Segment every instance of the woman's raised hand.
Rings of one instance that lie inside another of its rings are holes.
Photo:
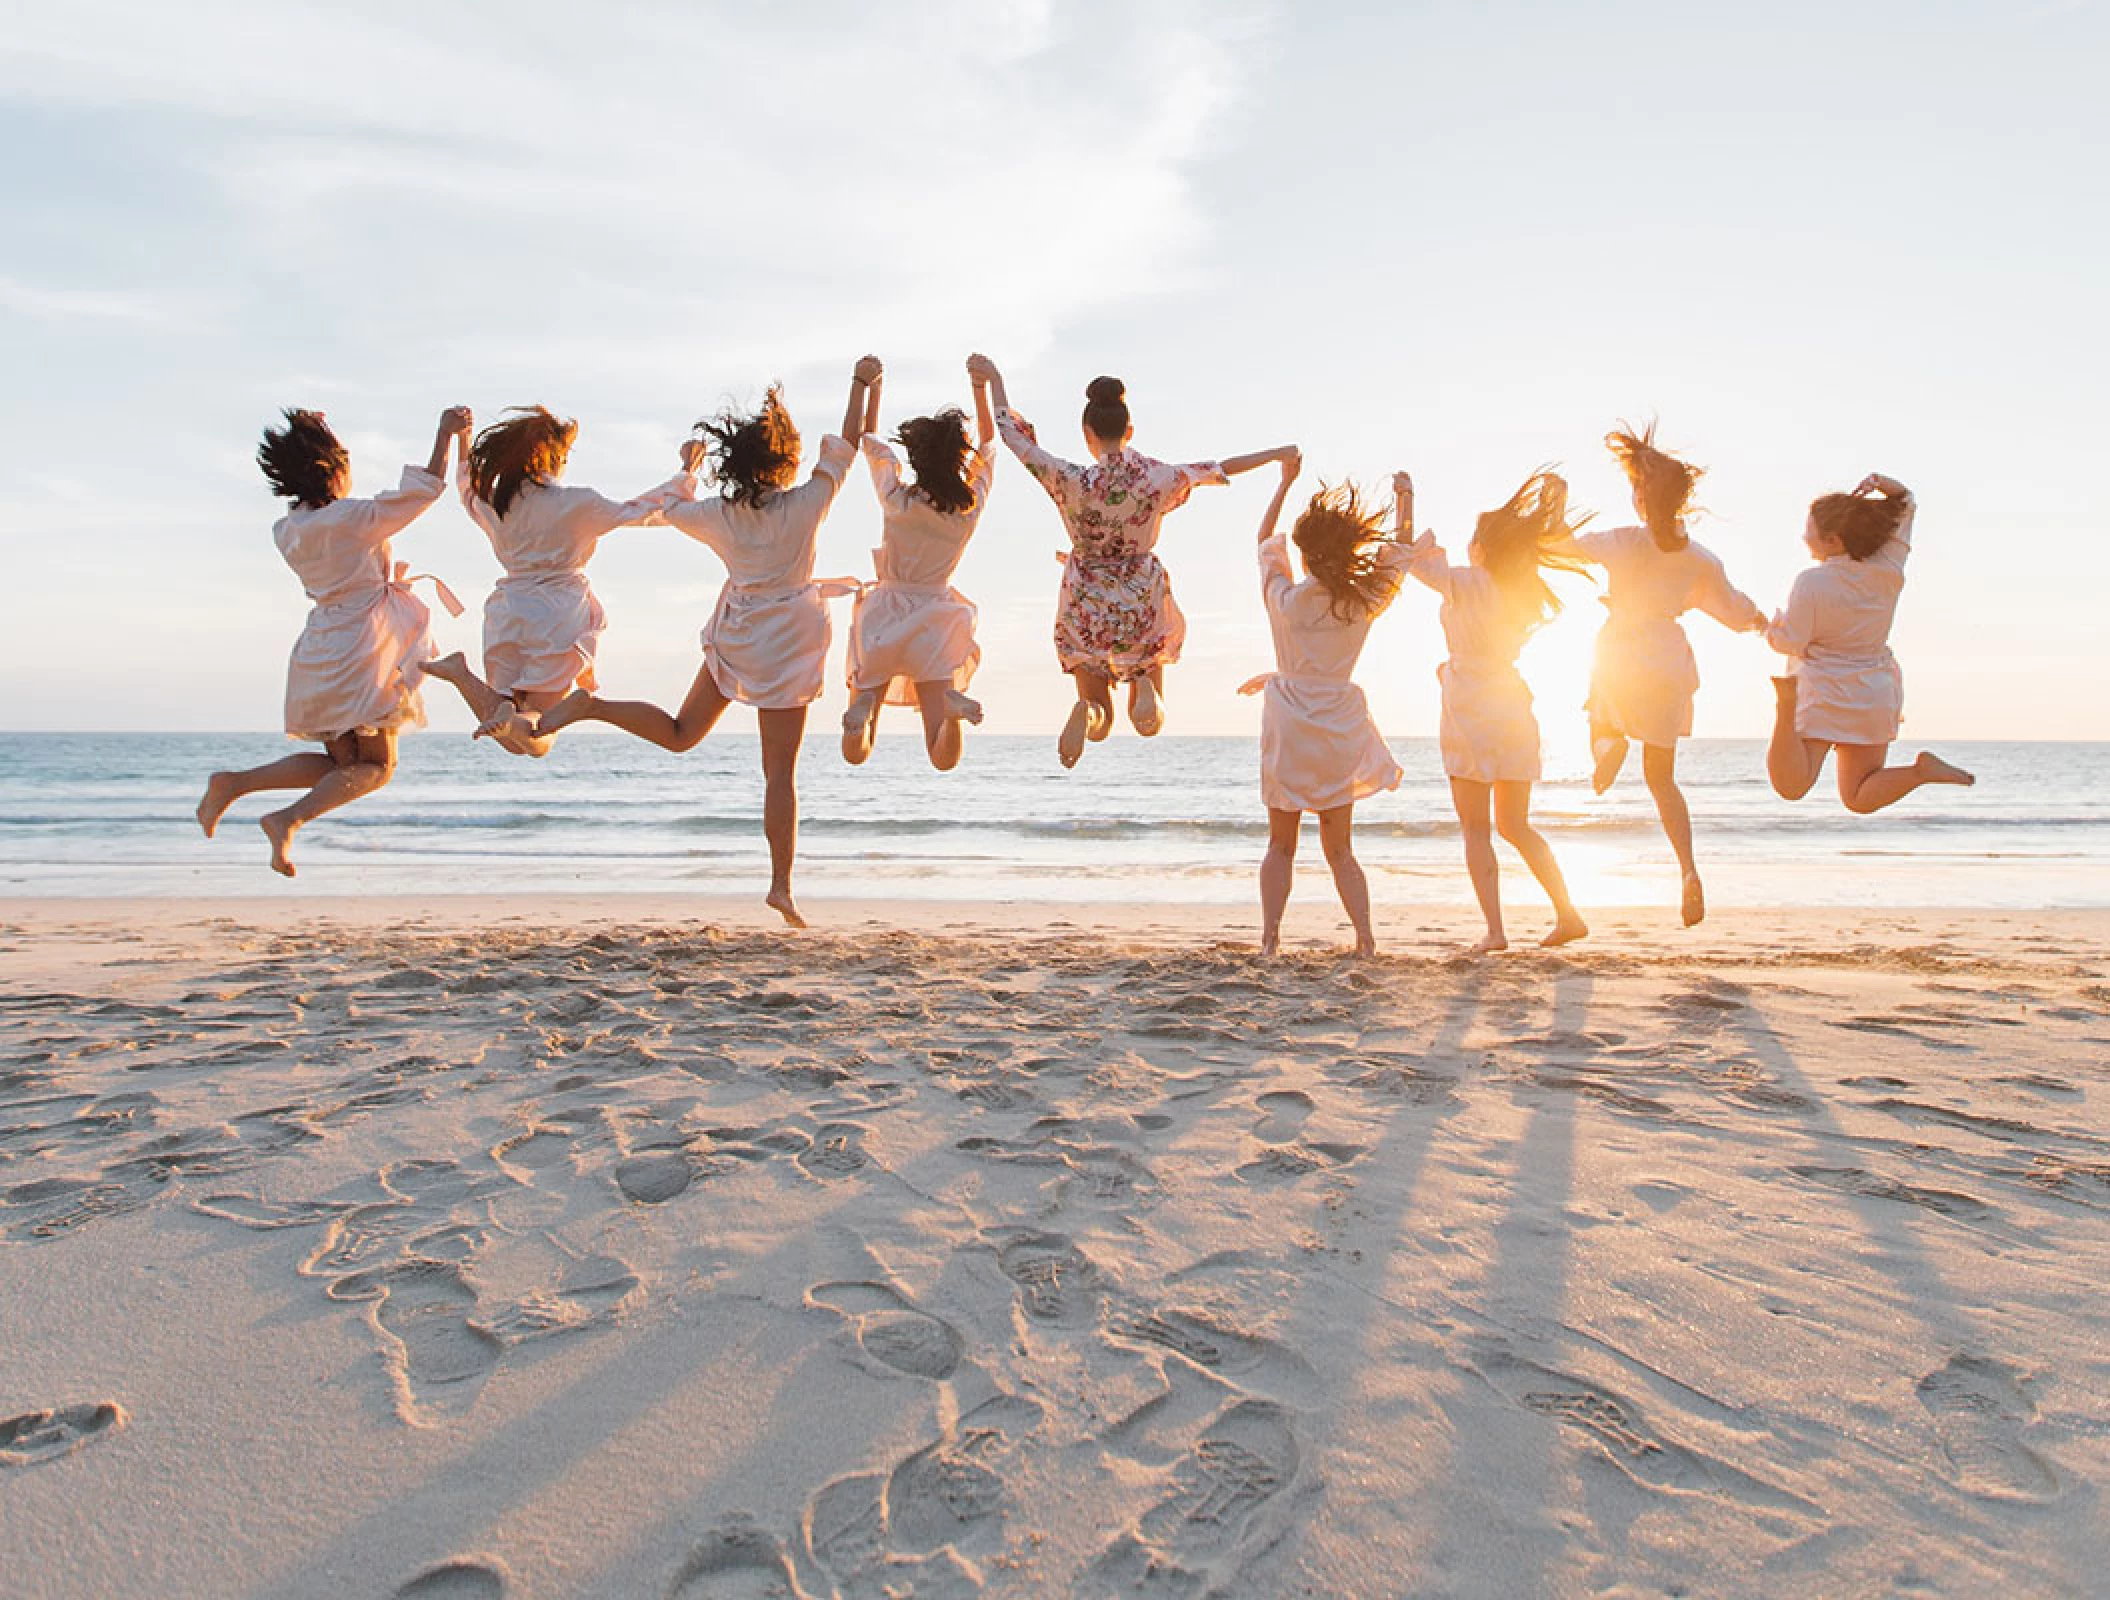
[[[441,415],[440,426],[443,432],[464,437],[473,430],[474,418],[471,408],[462,404],[447,408]]]
[[[974,353],[967,358],[966,367],[971,380],[977,383],[989,383],[998,376],[998,369],[992,359],[981,353]]]
[[[1906,487],[1898,481],[1883,474],[1872,472],[1863,478],[1854,492],[1857,496],[1878,492],[1889,498],[1901,498],[1908,493]]]
[[[877,356],[868,354],[858,360],[853,370],[853,376],[856,380],[869,386],[879,382],[883,372],[883,364]]]
[[[1301,449],[1293,445],[1284,447],[1279,459],[1282,471],[1282,481],[1285,486],[1295,481],[1301,471],[1302,461]]]
[[[682,468],[685,473],[693,473],[698,471],[707,454],[707,446],[704,440],[689,437],[682,443],[680,454]]]

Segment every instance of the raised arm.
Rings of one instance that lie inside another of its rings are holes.
[[[986,387],[997,411],[1001,412],[1010,409],[1004,380],[995,363],[985,355],[976,352],[967,359],[967,370],[976,387],[978,406],[982,399],[982,391]]]
[[[1271,449],[1223,459],[1218,464],[1227,476],[1235,476],[1270,463],[1285,462],[1299,454],[1295,445],[1285,445]]]
[[[444,480],[450,448],[460,439],[466,456],[466,441],[473,426],[473,414],[467,406],[455,406],[447,409],[440,415],[426,469],[431,476]]]
[[[1899,524],[1891,539],[1869,560],[1901,570],[1910,550],[1916,506],[1911,490],[1900,481],[1879,473],[1870,473],[1857,487],[1855,494],[1881,493],[1886,499],[1902,502],[1903,511]]]
[[[882,374],[882,364],[876,356],[866,355],[858,360],[853,370],[841,435],[854,450],[868,427],[876,427],[879,386]]]
[[[990,445],[997,435],[992,403],[990,378],[975,373],[971,362],[970,369],[975,404],[979,446],[985,448]],[[1001,379],[995,381],[1000,385]]]
[[[1414,502],[1414,488],[1411,475],[1403,470],[1395,473],[1392,479],[1395,503],[1395,524],[1392,537],[1396,542],[1412,545],[1415,541]]]
[[[1301,470],[1301,454],[1292,448],[1291,453],[1282,459],[1280,480],[1263,515],[1258,529],[1257,542],[1264,543],[1275,535],[1280,515],[1286,501],[1287,493]]]

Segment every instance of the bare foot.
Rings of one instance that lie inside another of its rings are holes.
[[[1684,875],[1682,882],[1681,915],[1685,927],[1695,926],[1704,919],[1706,912],[1702,883],[1697,873]]]
[[[259,818],[259,826],[271,844],[271,869],[288,878],[296,877],[296,870],[288,853],[291,840],[299,825],[284,812],[274,812]]]
[[[555,705],[544,712],[536,719],[535,730],[539,735],[551,735],[589,716],[595,706],[594,696],[586,689],[574,689]]]
[[[791,927],[802,929],[810,926],[796,908],[789,888],[771,890],[765,898],[765,904],[778,912]]]
[[[1929,752],[1922,751],[1915,759],[1914,767],[1923,782],[1964,786],[1975,786],[1975,776],[1968,771],[1945,761]]]
[[[205,792],[196,809],[197,820],[206,838],[214,837],[218,822],[236,797],[233,791],[233,774],[226,772],[214,772],[210,777]]]
[[[1378,951],[1373,937],[1364,936],[1358,938],[1355,944],[1353,954],[1359,958],[1374,957]]]
[[[1500,934],[1489,933],[1468,947],[1464,953],[1469,956],[1478,956],[1505,951],[1508,947],[1507,938]]]
[[[947,689],[945,697],[946,714],[950,717],[978,726],[984,720],[984,709],[979,702],[957,690]]]
[[[524,742],[534,737],[537,731],[535,723],[522,713],[512,701],[508,700],[500,703],[490,716],[481,721],[472,735],[472,739],[493,738],[503,743],[507,741]]]
[[[842,719],[841,751],[845,761],[853,765],[862,764],[872,753],[880,704],[879,690],[865,689],[855,694]]]
[[[1629,750],[1629,741],[1622,736],[1614,735],[1593,740],[1593,751],[1595,762],[1592,778],[1593,791],[1601,796],[1609,789],[1621,770]]]
[[[463,652],[456,651],[444,656],[427,661],[422,669],[425,674],[459,686],[461,678],[467,674],[468,668]]]
[[[1146,676],[1132,680],[1130,702],[1130,719],[1138,734],[1145,737],[1155,736],[1162,728],[1164,720],[1163,709],[1155,688],[1150,679]]]
[[[1585,937],[1589,931],[1588,926],[1579,915],[1571,911],[1559,917],[1554,927],[1539,943],[1545,948],[1557,948]]]
[[[1085,736],[1092,742],[1102,742],[1110,736],[1114,726],[1114,716],[1110,706],[1095,701],[1086,703],[1088,707],[1088,724]]]
[[[1073,707],[1058,740],[1058,755],[1062,765],[1067,769],[1075,766],[1082,755],[1090,724],[1092,708],[1090,702],[1078,701]]]
[[[1279,954],[1279,935],[1266,935],[1261,940],[1259,954],[1262,958],[1273,958]]]

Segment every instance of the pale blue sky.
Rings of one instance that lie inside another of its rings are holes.
[[[849,363],[867,348],[888,360],[888,420],[968,396],[960,361],[986,348],[1049,444],[1075,454],[1082,385],[1103,370],[1128,379],[1142,449],[1182,460],[1297,440],[1312,479],[1416,472],[1423,522],[1455,541],[1534,464],[1557,459],[1602,521],[1631,520],[1600,435],[1616,418],[1661,415],[1664,438],[1710,465],[1700,536],[1768,607],[1800,567],[1802,507],[1878,468],[1920,491],[1919,545],[1895,640],[1908,674],[1908,736],[2110,737],[2100,593],[2110,573],[2098,470],[2106,427],[2110,21],[2098,3],[1172,5],[973,0],[902,7],[276,5],[73,0],[12,15],[0,40],[3,424],[13,463],[0,498],[32,688],[6,723],[33,728],[272,728],[303,601],[268,541],[275,510],[249,460],[258,428],[283,404],[324,406],[352,444],[362,493],[423,454],[440,407],[545,401],[583,421],[570,477],[622,495],[662,478],[691,420],[780,376],[811,445],[839,419]],[[1169,693],[1175,731],[1250,732],[1258,709],[1230,691],[1270,660],[1249,549],[1269,483],[1263,473],[1199,496],[1170,523],[1163,550],[1193,630]],[[1047,642],[1060,530],[1046,499],[1008,458],[960,586],[981,603],[990,728],[1052,732],[1068,694]],[[592,569],[612,618],[601,673],[613,692],[679,697],[721,573],[707,552],[664,529],[614,534]],[[1378,628],[1362,676],[1388,733],[1434,732],[1435,608],[1417,589]],[[1698,619],[1701,733],[1761,734],[1775,657]],[[1595,607],[1584,592],[1529,658],[1550,740],[1573,745]],[[450,499],[398,543],[478,603],[496,565]],[[822,535],[824,571],[867,571],[878,517],[859,477]],[[440,637],[474,648],[474,611]]]

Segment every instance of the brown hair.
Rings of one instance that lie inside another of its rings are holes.
[[[954,406],[928,416],[913,418],[902,423],[894,436],[907,455],[915,477],[915,486],[941,512],[959,514],[974,508],[975,494],[966,481],[965,468],[971,448],[967,435],[965,414]]]
[[[1297,519],[1291,537],[1302,556],[1308,573],[1329,593],[1329,612],[1338,622],[1353,622],[1380,612],[1398,590],[1397,578],[1377,563],[1378,547],[1383,541],[1380,509],[1364,509],[1353,481],[1330,487],[1323,484]]]
[[[1563,602],[1544,577],[1546,569],[1585,573],[1589,566],[1577,555],[1560,548],[1588,518],[1568,514],[1566,481],[1548,468],[1533,473],[1501,508],[1480,514],[1471,542],[1516,622],[1528,629],[1535,628],[1559,613]]]
[[[502,517],[507,514],[521,488],[531,482],[549,482],[561,474],[578,431],[577,421],[559,417],[543,405],[510,408],[504,419],[482,430],[475,438],[469,456],[471,485],[476,495],[488,503]]]
[[[1896,534],[1903,521],[1908,503],[1905,499],[1870,494],[1834,492],[1820,496],[1810,504],[1810,515],[1820,531],[1837,537],[1848,555],[1856,561],[1865,561],[1880,551]]]
[[[730,408],[695,424],[696,431],[707,443],[710,458],[709,479],[720,486],[722,498],[729,503],[759,507],[774,493],[791,486],[801,454],[801,437],[781,399],[781,384],[771,384],[758,411],[749,415]]]
[[[1116,377],[1102,376],[1093,380],[1086,388],[1087,402],[1082,415],[1083,427],[1100,441],[1119,447],[1131,428],[1131,417],[1125,398],[1125,384]]]
[[[349,455],[320,412],[286,408],[283,427],[265,429],[255,457],[274,495],[308,507],[322,507],[336,499],[336,475],[349,465]]]
[[[1704,471],[1655,445],[1656,424],[1653,420],[1638,434],[1625,421],[1605,437],[1605,444],[1623,468],[1656,546],[1665,551],[1680,550],[1689,541],[1680,521],[1691,512],[1691,496]]]

